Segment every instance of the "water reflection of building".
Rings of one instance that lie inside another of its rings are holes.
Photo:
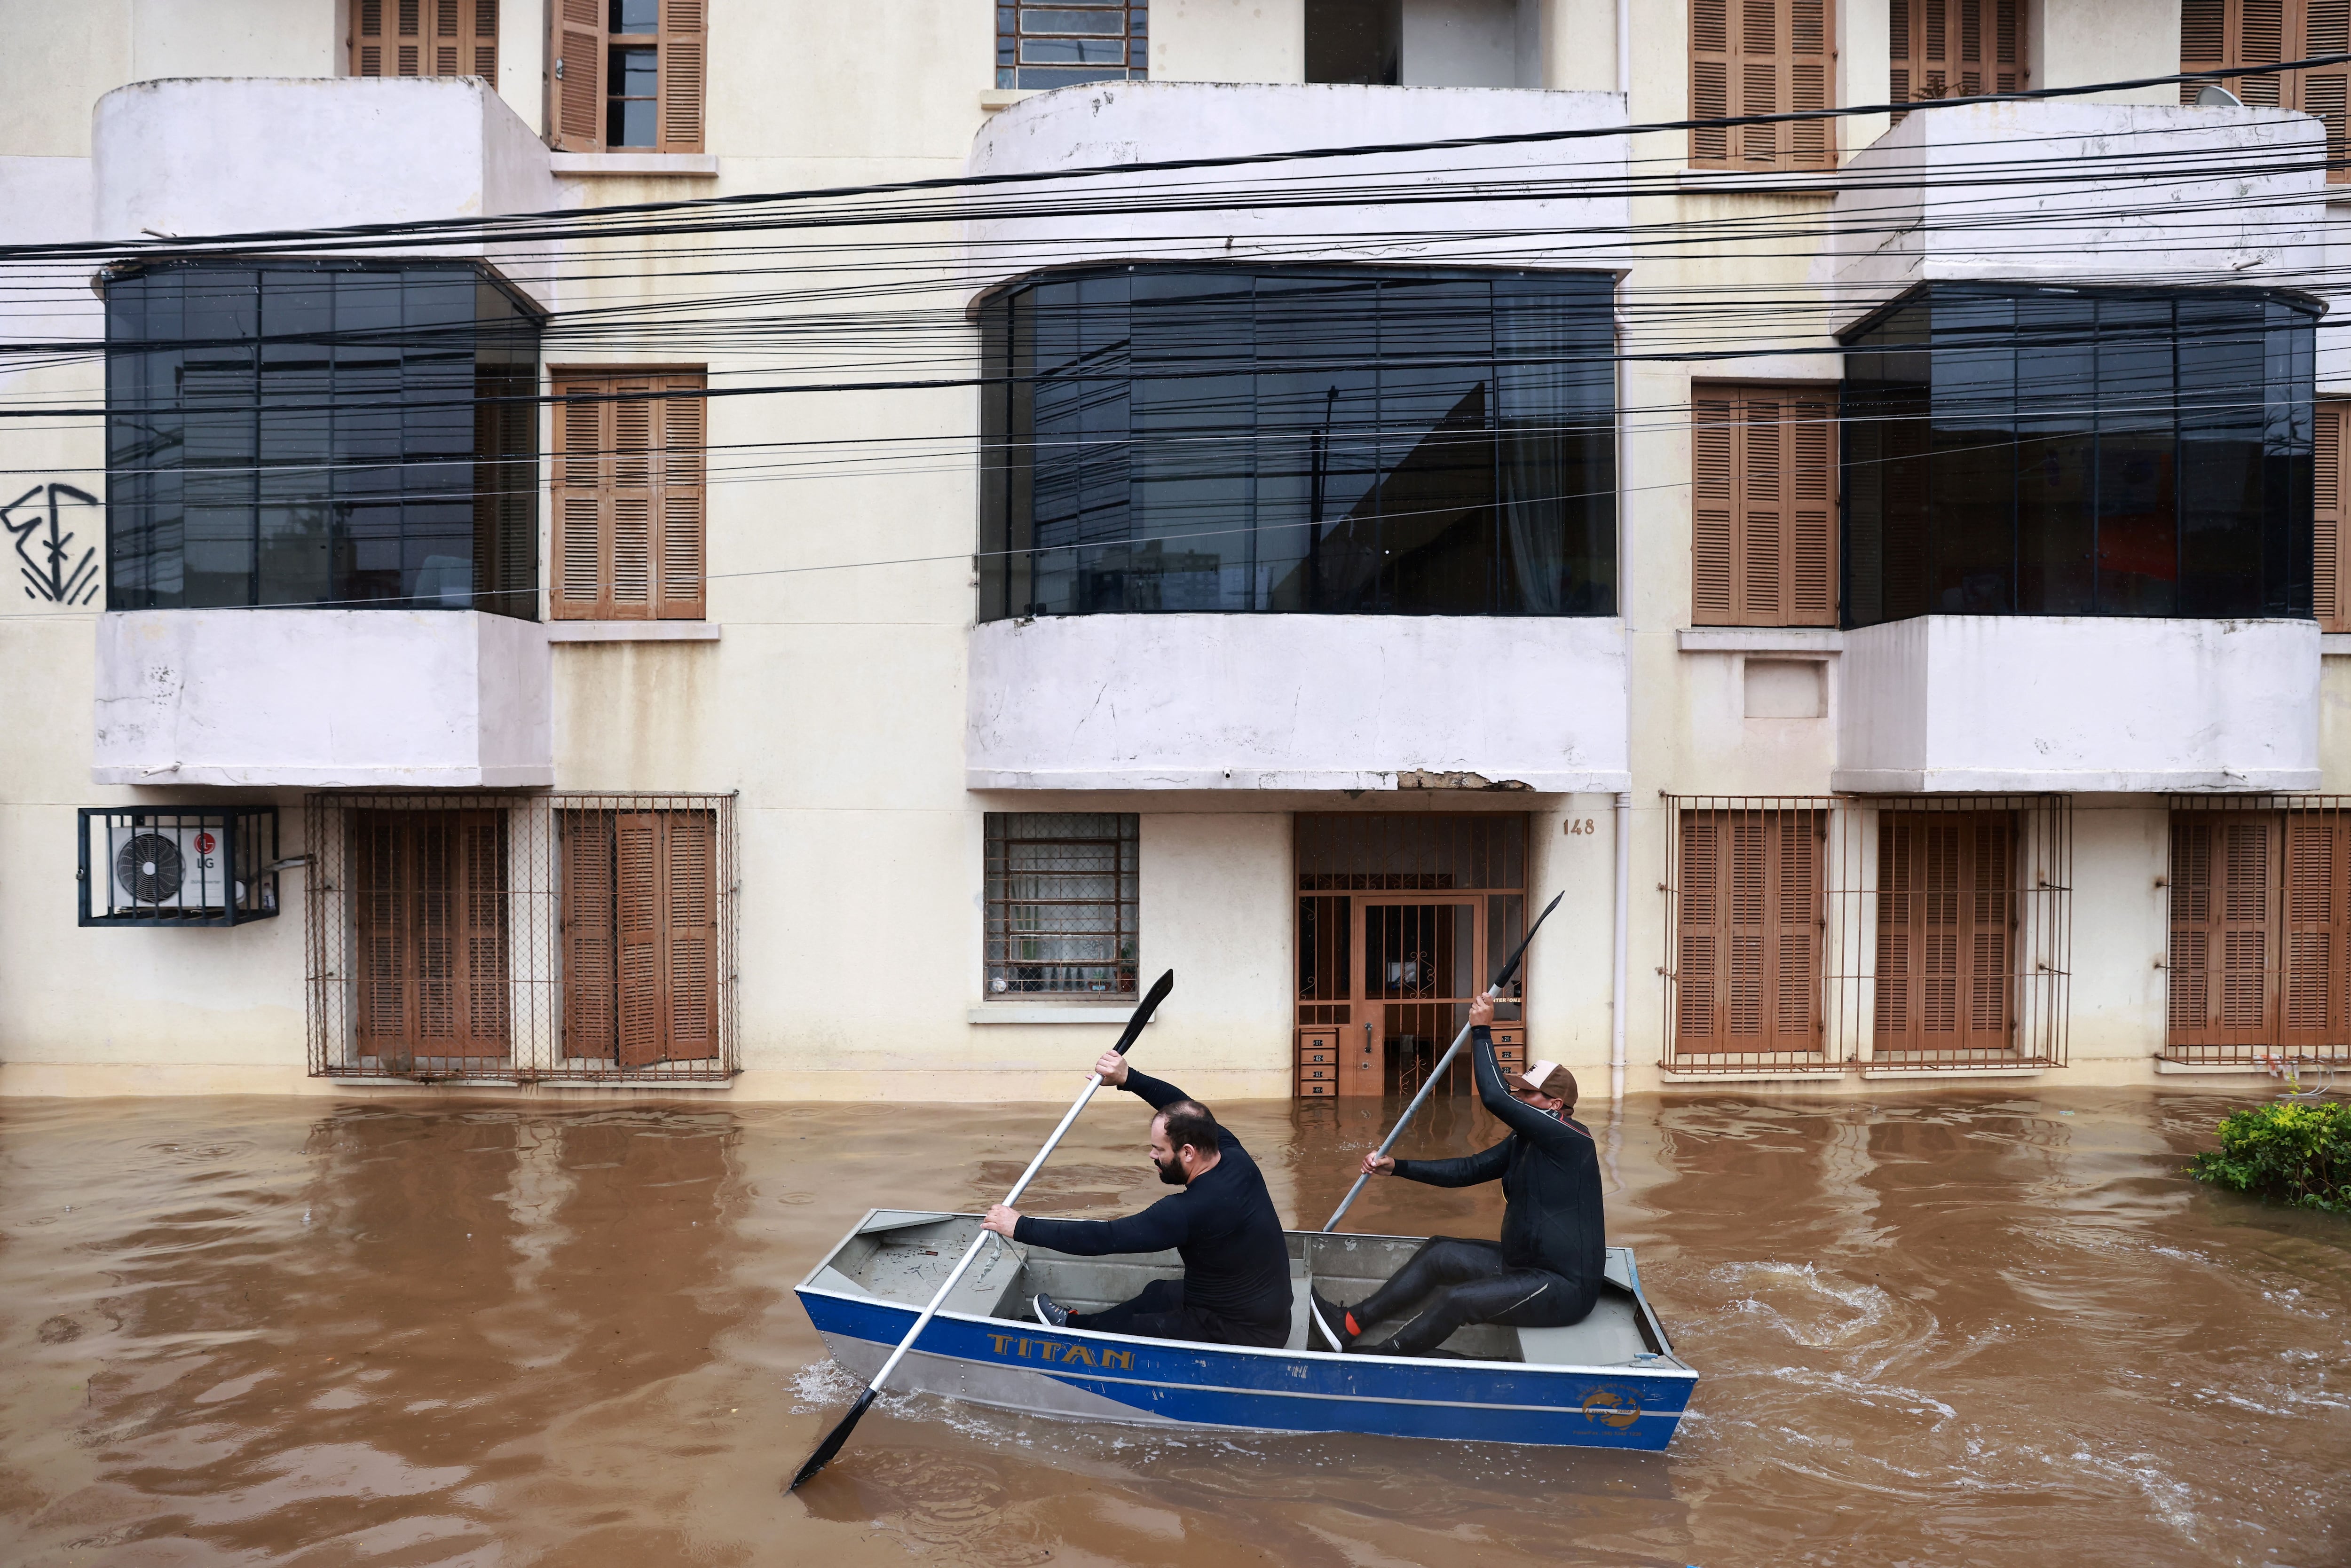
[[[90,23],[154,80],[93,79],[81,24],[27,23],[28,105],[0,183],[99,288],[11,294],[12,341],[109,342],[104,368],[64,353],[12,382],[23,397],[107,416],[12,421],[0,442],[28,486],[108,474],[103,614],[28,591],[0,680],[29,745],[0,783],[2,1090],[286,1083],[293,1077],[727,1084],[736,1094],[1041,1094],[1157,968],[1183,981],[1153,1040],[1204,1094],[1409,1087],[1530,896],[1566,888],[1570,912],[1536,957],[1508,1045],[1630,1083],[2237,1071],[2264,1050],[2337,1051],[2351,1035],[2351,857],[2320,707],[2335,672],[2345,380],[2316,350],[2337,70],[2248,78],[2249,107],[2064,100],[1652,134],[1635,171],[1629,124],[2145,77],[2244,58],[2240,17],[2133,0],[2077,29],[2062,4],[1867,7],[1621,8],[1546,0],[1254,9],[1067,3],[975,8],[914,51],[812,52],[798,10],[643,0],[592,8],[225,0],[202,39],[137,9]],[[221,249],[157,239],[601,208],[829,184],[840,156],[880,179],[1087,171],[1070,199],[964,210],[956,309],[925,317],[939,234],[875,249],[820,229],[752,308],[708,279],[725,236],[652,234],[633,249],[509,228]],[[944,387],[710,398],[808,379],[841,324],[883,359],[910,342]],[[1439,141],[1453,149],[1217,167],[1228,155]],[[2197,212],[2258,214],[2217,263]],[[1185,204],[1128,163],[1190,161]],[[229,868],[175,894],[162,867]]]

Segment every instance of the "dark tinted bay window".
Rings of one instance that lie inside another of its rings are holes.
[[[980,619],[1067,613],[1218,612],[1419,614],[1604,615],[1615,612],[1614,411],[1611,281],[1593,275],[1427,273],[1360,269],[1133,267],[1059,276],[999,296],[986,314],[990,370]]]
[[[1932,284],[1876,315],[1846,339],[1844,467],[1846,510],[1846,625],[1862,626],[1926,614],[2105,615],[2157,617],[2309,616],[2312,612],[2312,440],[2315,300],[2275,290],[2111,291]]]
[[[147,263],[108,280],[109,607],[115,610],[237,606],[315,606],[476,609],[532,620],[537,607],[537,316],[487,274],[464,263]]]

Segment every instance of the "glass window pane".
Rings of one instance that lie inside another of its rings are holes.
[[[2161,292],[1932,284],[1848,340],[1844,393],[1847,624],[1863,625],[1927,612],[2219,616],[2309,612],[2308,418],[2314,319],[2299,298],[2249,290]],[[1933,353],[1912,355],[1901,340],[1924,328]]]
[[[291,261],[252,266],[170,262],[109,283],[110,359],[108,450],[120,473],[109,517],[110,608],[381,603],[536,613],[535,402],[538,323],[471,265]],[[480,387],[495,385],[517,413],[491,418]]]
[[[986,576],[983,613],[1219,611],[1434,613],[1612,613],[1614,607],[1614,361],[1608,280],[1571,275],[1504,278],[1370,269],[1137,267],[1046,280],[1001,300],[988,341],[1006,364],[1001,466],[990,475],[989,534],[1018,555]],[[1518,430],[1501,437],[1502,361],[1512,358]],[[1514,347],[1499,348],[1497,287],[1505,288]]]

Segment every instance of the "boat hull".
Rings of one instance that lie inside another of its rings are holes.
[[[1179,1427],[1299,1433],[1341,1433],[1654,1451],[1667,1448],[1687,1402],[1695,1375],[1684,1369],[1585,1368],[1358,1356],[1190,1343],[1041,1328],[1033,1323],[943,1313],[934,1319],[892,1380],[893,1387],[916,1389],[972,1404],[1067,1418]],[[887,1301],[852,1298],[803,1286],[799,1299],[836,1359],[868,1379],[914,1323],[917,1309]]]

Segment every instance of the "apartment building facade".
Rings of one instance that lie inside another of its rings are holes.
[[[2335,568],[2350,373],[2326,324],[2346,68],[1928,110],[1933,99],[2274,64],[2351,49],[2334,10],[2288,0],[874,0],[853,18],[809,0],[128,0],[73,9],[0,2],[13,69],[0,126],[6,528],[22,591],[0,621],[0,1093],[413,1092],[420,1085],[925,1100],[1052,1098],[1160,969],[1179,980],[1144,1049],[1203,1096],[1357,1096],[1414,1088],[1533,908],[1563,893],[1499,1038],[1614,1089],[2224,1081],[2278,1053],[2340,1059],[2351,1037],[2351,671]],[[1703,121],[1855,105],[1890,110],[1727,126]]]

